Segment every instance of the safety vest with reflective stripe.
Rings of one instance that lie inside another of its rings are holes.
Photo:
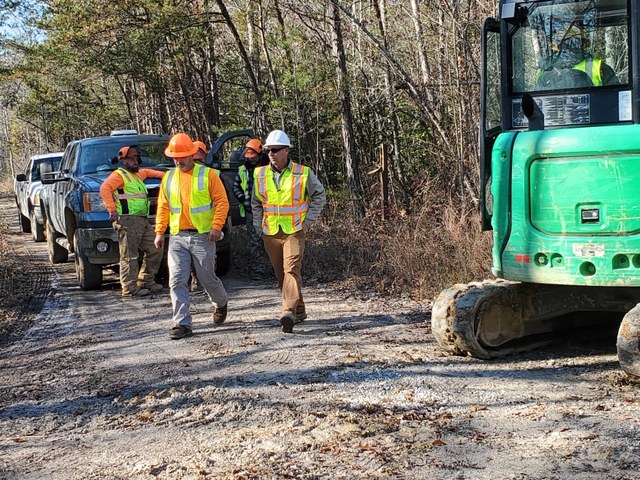
[[[133,174],[125,169],[119,168],[115,171],[123,178],[124,186],[120,188],[113,194],[117,209],[118,215],[138,215],[147,216],[149,213],[149,208],[148,191],[142,179],[137,174]]]
[[[262,232],[266,235],[275,235],[281,228],[286,234],[291,234],[301,230],[308,210],[308,200],[306,196],[306,185],[310,169],[297,163],[291,163],[291,168],[284,171],[280,179],[280,190],[276,186],[273,169],[269,166],[257,167],[254,172],[254,188],[263,205]]]
[[[247,192],[246,188],[248,183],[249,176],[248,171],[245,165],[241,165],[238,170],[238,174],[240,178],[240,185],[245,195],[245,199],[249,195],[251,195],[251,192]],[[239,203],[239,211],[241,217],[245,217],[245,208],[243,203]]]
[[[197,229],[199,233],[206,233],[211,230],[215,213],[215,207],[211,198],[209,190],[209,168],[195,163],[192,173],[191,192],[190,201],[187,214],[193,226]],[[171,169],[164,177],[162,181],[162,185],[169,203],[170,211],[169,225],[171,234],[177,234],[180,229],[180,217],[182,210],[182,205],[180,200],[179,181],[180,171],[177,169]]]
[[[593,58],[589,57],[589,58],[584,59],[576,65],[572,67],[572,69],[584,72],[588,75],[591,81],[594,86],[602,86],[601,69],[602,60],[598,58]]]

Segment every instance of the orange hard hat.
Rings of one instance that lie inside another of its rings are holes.
[[[245,145],[245,147],[254,150],[257,154],[261,154],[263,149],[263,147],[262,143],[259,139],[255,138],[253,138],[248,141]]]
[[[167,157],[180,158],[188,157],[194,155],[198,150],[198,148],[187,134],[183,133],[178,133],[171,138],[164,152]]]
[[[208,152],[208,150],[205,143],[199,140],[192,143],[198,148],[199,149],[201,149],[206,155]]]
[[[119,160],[126,158],[131,153],[131,149],[133,149],[138,152],[138,156],[140,156],[140,153],[138,148],[137,145],[130,145],[132,146],[127,146],[123,147],[119,150],[118,157]]]

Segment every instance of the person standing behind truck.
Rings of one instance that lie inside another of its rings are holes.
[[[235,196],[239,202],[239,206],[240,216],[246,218],[246,227],[250,242],[249,269],[251,278],[255,280],[262,280],[264,273],[264,263],[265,251],[263,242],[261,238],[260,230],[256,230],[253,224],[253,216],[251,206],[251,201],[254,179],[254,171],[256,167],[267,165],[269,162],[268,158],[263,151],[263,145],[259,139],[251,139],[246,144],[241,157],[243,161],[234,180],[233,191]]]
[[[280,321],[283,333],[292,333],[294,325],[307,317],[301,289],[302,285],[301,271],[306,235],[314,221],[317,220],[326,201],[326,196],[324,188],[310,168],[289,160],[288,155],[291,146],[289,138],[284,131],[275,130],[270,132],[264,144],[268,153],[270,164],[255,169],[252,202],[255,229],[261,231],[265,247],[275,272],[282,295],[282,310]]]
[[[199,140],[193,142],[194,146],[198,147],[198,149],[194,155],[193,159],[195,163],[197,163],[204,166],[208,150],[205,143]],[[196,274],[194,265],[192,263],[191,270],[191,285],[190,290],[193,292],[201,292],[205,290],[200,283],[198,279]],[[219,176],[221,171],[214,169]]]
[[[156,230],[155,244],[157,248],[164,248],[164,234],[168,226],[171,232],[168,249],[169,284],[175,325],[171,329],[170,338],[175,340],[192,336],[192,318],[189,311],[190,304],[188,284],[192,263],[198,278],[213,305],[213,322],[215,326],[223,324],[227,316],[228,295],[222,283],[215,273],[216,242],[222,238],[222,229],[227,217],[229,204],[224,187],[220,178],[212,169],[194,162],[194,156],[198,149],[186,133],[178,133],[171,138],[164,154],[173,158],[176,168],[170,170],[163,179],[159,194],[159,200],[156,219]]]
[[[118,234],[120,259],[120,280],[123,297],[146,296],[152,291],[160,291],[164,287],[154,281],[162,259],[163,251],[154,246],[154,231],[148,220],[149,210],[148,192],[144,180],[148,178],[162,179],[164,172],[146,168],[140,169],[141,157],[140,149],[135,145],[122,147],[119,151],[118,157],[113,159],[112,163],[120,162],[121,166],[109,175],[100,188],[100,194],[109,214],[109,218]],[[141,269],[137,268],[140,249],[144,253]]]

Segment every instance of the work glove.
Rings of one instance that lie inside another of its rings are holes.
[[[118,216],[117,212],[109,212],[109,220],[112,222],[114,222],[118,220]]]

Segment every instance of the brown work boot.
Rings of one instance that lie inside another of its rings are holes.
[[[307,317],[307,315],[305,311],[300,311],[295,314],[295,324],[298,324],[305,320]]]
[[[163,290],[163,286],[161,284],[155,283],[151,283],[153,284],[143,285],[139,285],[140,288],[149,290],[151,292],[158,292]]]
[[[170,336],[171,339],[176,340],[188,337],[192,337],[193,333],[191,329],[183,325],[176,325],[171,329]]]
[[[290,312],[286,312],[288,313],[283,314],[280,319],[280,323],[282,327],[282,332],[287,333],[292,333],[294,324],[296,323],[294,314]]]
[[[204,291],[204,288],[197,277],[194,271],[191,274],[191,286],[190,288],[191,292],[199,292]]]
[[[225,322],[227,315],[227,304],[224,305],[224,306],[214,309],[213,314],[213,322],[215,326],[221,325]]]

